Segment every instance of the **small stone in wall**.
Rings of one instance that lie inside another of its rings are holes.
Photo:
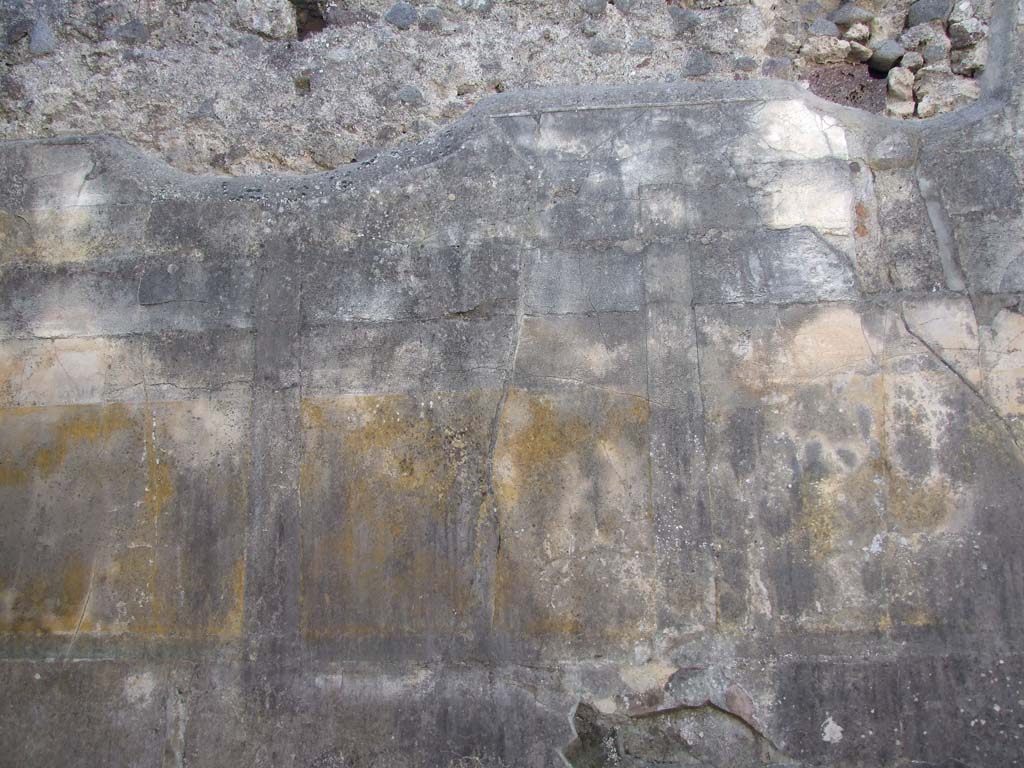
[[[886,111],[889,115],[902,118],[911,117],[915,112],[914,89],[915,76],[908,68],[896,67],[889,71],[887,79]]]
[[[926,64],[945,64],[949,58],[952,46],[948,38],[944,35],[939,35],[926,45],[921,52]]]
[[[847,27],[856,23],[868,24],[875,18],[873,13],[852,3],[846,3],[829,16],[833,22],[840,26]]]
[[[838,26],[833,22],[824,18],[820,18],[813,21],[808,30],[810,36],[840,37],[840,31]]]
[[[800,55],[809,61],[818,64],[837,64],[850,60],[851,50],[849,41],[837,39],[833,37],[817,36],[808,39],[800,49]]]
[[[914,90],[918,101],[917,113],[919,117],[926,118],[951,111],[975,101],[980,94],[980,89],[977,81],[939,70],[926,67],[917,73]]]
[[[886,108],[885,112],[887,116],[905,119],[913,117],[915,110],[915,102],[896,99],[892,99],[887,94],[886,101]]]
[[[621,53],[622,49],[622,44],[620,41],[601,36],[596,36],[589,42],[588,49],[592,55],[599,56]]]
[[[6,41],[8,45],[13,45],[29,35],[34,23],[31,19],[25,18],[21,18],[15,20],[6,26]]]
[[[734,59],[733,64],[734,69],[741,72],[754,72],[757,68],[757,62],[753,57],[745,56],[739,56]]]
[[[944,25],[938,24],[930,24],[926,23],[908,27],[901,35],[898,42],[907,50],[921,50],[930,42],[934,40],[937,35],[944,34]]]
[[[976,45],[966,49],[954,50],[951,55],[951,70],[956,74],[970,77],[974,77],[984,72],[988,56],[988,40],[983,40]]]
[[[684,36],[696,30],[700,24],[700,17],[694,12],[688,9],[676,6],[670,6],[668,10],[671,17],[673,26],[676,36]]]
[[[33,24],[29,33],[29,52],[33,57],[46,55],[52,53],[56,48],[56,42],[52,31],[45,19],[39,18]]]
[[[936,21],[945,22],[950,13],[952,5],[951,0],[918,0],[909,8],[907,26],[912,27],[916,25]]]
[[[136,20],[132,20],[117,28],[112,35],[114,39],[126,44],[143,44],[149,39],[149,31],[143,22]]]
[[[459,7],[465,10],[482,14],[487,13],[493,8],[496,0],[456,0]]]
[[[867,41],[871,35],[870,27],[866,24],[862,23],[858,23],[850,26],[843,35],[844,39],[860,43]]]
[[[887,72],[900,61],[905,54],[905,48],[900,44],[893,40],[884,40],[876,47],[869,61],[869,66],[874,70],[882,73]]]
[[[975,12],[974,6],[970,0],[959,0],[954,6],[947,21],[951,24],[963,21],[974,16]]]
[[[887,78],[887,84],[888,94],[895,99],[903,101],[913,101],[914,97],[914,87],[915,77],[913,72],[906,68],[900,67],[895,67],[889,71]]]
[[[420,90],[415,85],[407,84],[401,87],[396,93],[396,97],[399,102],[411,106],[421,106],[424,102],[424,98]]]
[[[693,51],[687,58],[683,65],[681,74],[685,77],[697,77],[705,75],[711,72],[713,68],[713,63],[710,57],[705,53],[701,51]]]
[[[952,46],[945,32],[944,25],[940,22],[933,22],[925,24],[920,24],[910,28],[902,34],[899,41],[907,51],[915,51],[921,53],[926,63],[933,64],[944,62],[948,57]]]
[[[874,53],[871,48],[861,43],[854,41],[849,41],[850,49],[849,60],[861,63],[866,62],[872,57]]]
[[[284,39],[296,37],[295,9],[288,0],[236,0],[235,9],[240,26],[247,31],[274,39]]]
[[[771,78],[788,79],[792,76],[793,66],[793,61],[787,57],[772,57],[765,60],[762,64],[761,71],[764,76]]]
[[[400,30],[406,30],[412,27],[416,23],[418,15],[416,8],[410,4],[405,2],[398,2],[391,7],[385,14],[384,18],[386,22]]]
[[[870,167],[880,171],[912,167],[916,161],[918,153],[917,145],[905,133],[899,132],[891,134],[880,140],[870,149],[867,160]]]
[[[648,38],[639,38],[632,43],[629,49],[629,53],[637,55],[649,55],[655,52],[655,44]]]
[[[443,28],[444,18],[441,9],[434,7],[424,7],[418,13],[418,28],[425,31],[437,31]]]
[[[908,52],[903,55],[900,61],[900,65],[915,72],[925,64],[923,56],[917,52]]]
[[[953,23],[949,27],[949,38],[953,49],[962,49],[970,46],[985,38],[987,31],[987,26],[982,22],[974,17]]]
[[[834,744],[842,741],[843,735],[843,729],[831,716],[827,716],[826,720],[821,725],[821,737],[824,742]]]
[[[604,15],[607,8],[607,0],[579,0],[579,4],[581,8],[586,14],[597,17]]]

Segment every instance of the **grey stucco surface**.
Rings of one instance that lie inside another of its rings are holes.
[[[911,125],[828,104],[790,83],[752,82],[605,87],[501,94],[426,141],[321,175],[226,178],[188,176],[112,137],[2,142],[0,150],[0,548],[0,764],[14,766],[547,766],[572,765],[1017,766],[1024,755],[1024,527],[1024,352],[1020,28],[1008,4],[993,16],[993,56],[981,102],[954,114]]]

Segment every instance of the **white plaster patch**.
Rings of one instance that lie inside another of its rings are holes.
[[[992,403],[1003,415],[1018,416],[1024,414],[1024,315],[1004,309],[997,314],[991,326],[983,329],[981,350],[983,355],[981,359],[986,392]]]
[[[144,673],[129,675],[126,680],[124,690],[124,695],[128,702],[134,705],[143,705],[149,702],[156,687],[156,677],[150,672],[142,672]]]
[[[106,380],[106,373],[110,363],[110,342],[103,339],[58,339],[53,342],[38,346],[23,354],[22,358],[25,364],[24,376],[19,385],[19,404],[30,405],[76,404],[102,402]],[[0,361],[6,355],[0,350]]]
[[[32,198],[28,207],[32,209],[57,209],[99,205],[105,201],[105,197],[89,177],[94,165],[88,150],[81,147],[56,145],[41,147],[30,155],[30,165],[28,177],[32,182]]]
[[[850,179],[829,165],[811,165],[797,164],[780,168],[776,176],[765,185],[766,204],[762,205],[765,224],[771,228],[784,229],[805,226],[813,228],[824,234],[847,235],[852,232],[853,191]]]
[[[910,329],[933,349],[940,353],[944,361],[976,386],[981,382],[981,372],[979,368],[979,329],[970,301],[964,298],[930,300],[925,302],[909,302],[904,305],[904,316]]]
[[[590,148],[583,135],[571,125],[566,125],[564,119],[560,119],[559,115],[545,115],[541,120],[540,125],[536,132],[536,149],[545,152],[565,154],[580,156],[586,155]]]
[[[800,100],[771,101],[758,108],[752,118],[755,135],[755,145],[745,148],[754,159],[787,160],[834,158],[848,159],[848,150],[845,130],[831,117],[816,113]]]
[[[600,713],[607,715],[614,714],[617,710],[617,706],[613,698],[608,697],[593,701],[593,705]]]
[[[821,725],[822,740],[827,743],[834,744],[842,741],[843,735],[843,728],[828,714],[826,719]]]
[[[408,698],[411,694],[421,690],[433,680],[434,674],[428,669],[420,669],[408,674],[396,676],[376,676],[355,672],[342,672],[317,675],[314,679],[314,685],[320,690],[343,690],[355,696],[370,691],[375,695],[389,700]]]
[[[814,380],[858,371],[873,362],[873,352],[859,313],[849,307],[826,308],[814,314],[811,319],[800,326],[785,350],[785,358],[778,369],[780,374],[799,380]]]
[[[759,568],[752,568],[750,572],[749,581],[752,607],[760,614],[768,618],[772,618],[773,612],[771,601],[768,591],[762,579]]]
[[[865,555],[865,561],[869,560],[871,557],[882,553],[885,540],[885,535],[882,533],[878,533],[873,538],[869,546],[863,548]]]
[[[620,667],[619,675],[623,682],[635,692],[642,692],[654,689],[659,690],[664,688],[670,678],[677,670],[676,666],[656,661],[652,661],[642,665],[633,665]]]

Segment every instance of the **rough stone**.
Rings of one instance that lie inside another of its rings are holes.
[[[114,29],[112,34],[112,38],[121,42],[135,45],[145,43],[149,37],[149,31],[143,22],[136,20],[132,20]],[[286,32],[284,36],[288,36]]]
[[[974,3],[970,0],[957,0],[954,4],[948,18],[948,24],[964,21],[975,16],[975,12]]]
[[[38,18],[32,25],[29,34],[29,51],[32,56],[43,56],[54,52],[56,48],[56,41],[52,31],[46,20],[42,18]]]
[[[424,102],[424,98],[422,93],[419,88],[410,84],[405,84],[396,93],[396,97],[399,102],[412,106],[421,106]]]
[[[887,116],[905,119],[914,117],[917,105],[913,99],[908,100],[886,93],[886,101],[885,112]]]
[[[391,6],[384,15],[384,20],[389,24],[400,30],[408,30],[416,23],[418,16],[417,9],[409,3],[405,2],[398,2]]]
[[[234,0],[235,11],[240,24],[244,29],[272,39],[288,39],[296,36],[295,12],[289,0]],[[130,23],[126,18],[125,24]]]
[[[838,26],[832,21],[825,18],[819,18],[810,24],[808,32],[812,36],[840,37],[841,33]]]
[[[705,53],[701,51],[695,51],[688,56],[685,61],[682,68],[682,74],[686,77],[695,77],[705,75],[712,71],[714,65],[712,59]]]
[[[871,168],[880,171],[889,171],[895,169],[912,168],[917,161],[918,153],[918,144],[903,132],[895,132],[883,137],[873,144],[868,155],[868,162]]]
[[[379,14],[365,9],[353,9],[334,6],[329,6],[324,17],[328,25],[340,28],[345,28],[357,25],[369,25],[375,23],[379,18]]]
[[[428,6],[418,9],[417,24],[419,29],[432,32],[439,31],[444,27],[444,19],[443,12],[437,7]]]
[[[984,72],[988,58],[988,40],[983,40],[970,48],[953,50],[951,54],[951,71],[956,74],[973,77]]]
[[[953,49],[963,49],[975,44],[985,38],[987,34],[987,26],[975,17],[949,24],[948,35]]]
[[[914,89],[918,104],[917,115],[926,118],[950,111],[976,100],[980,90],[977,82],[948,72],[926,68],[917,71]]]
[[[819,36],[810,38],[800,49],[800,55],[809,61],[819,64],[834,64],[848,61],[851,57],[851,42],[831,37]]]
[[[874,70],[880,72],[887,72],[899,62],[905,53],[904,47],[898,42],[891,40],[884,40],[874,48],[871,56],[868,61],[870,67]]]
[[[669,7],[668,11],[670,15],[674,31],[677,36],[684,36],[692,33],[700,27],[700,17],[694,12],[686,8],[674,5]]]
[[[23,39],[29,36],[35,23],[32,19],[24,17],[11,20],[5,27],[5,40],[8,45],[14,45]]]
[[[925,62],[923,56],[919,53],[915,51],[905,53],[899,61],[900,65],[915,72],[923,66]]]
[[[940,64],[945,65],[949,59],[951,54],[951,41],[944,35],[938,35],[923,47],[921,53],[926,64]]]
[[[491,11],[495,4],[496,0],[456,0],[458,6],[464,10],[480,14],[486,14]]]
[[[756,71],[758,64],[756,60],[752,57],[742,56],[736,58],[734,61],[734,68],[739,71],[748,73]]]
[[[629,48],[629,52],[633,54],[647,56],[653,53],[656,49],[654,42],[648,38],[639,38],[632,43]]]
[[[772,57],[765,60],[762,66],[762,72],[766,77],[787,79],[792,76],[793,68],[793,61],[788,57]]]
[[[912,27],[934,21],[945,22],[949,15],[953,4],[951,0],[917,0],[909,7],[907,18],[907,26]]]
[[[915,77],[913,72],[908,69],[901,67],[895,67],[888,72],[887,79],[887,84],[888,94],[895,100],[913,101],[914,97],[914,89]]]
[[[858,62],[866,62],[871,59],[875,52],[867,46],[851,40],[850,42],[850,51],[849,56],[850,60]]]
[[[945,35],[944,29],[944,25],[933,23],[922,23],[908,28],[901,36],[899,42],[906,50],[920,50],[938,37]]]
[[[860,43],[863,43],[871,37],[871,32],[870,27],[866,24],[858,23],[850,26],[843,35],[844,39]]]
[[[592,55],[601,56],[616,54],[623,52],[622,44],[618,41],[599,36],[593,38],[589,44],[588,49]]]
[[[845,3],[832,13],[829,18],[835,23],[842,27],[848,27],[857,24],[869,24],[874,18],[874,13],[859,6],[852,3]]]

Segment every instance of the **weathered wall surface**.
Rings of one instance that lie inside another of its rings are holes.
[[[0,764],[15,766],[397,766],[796,765],[800,766],[1021,765],[1024,748],[1024,549],[1024,352],[1020,39],[1014,8],[1003,4],[992,17],[994,48],[980,103],[948,117],[908,124],[828,104],[792,84],[763,82],[669,85],[502,94],[426,142],[320,175],[229,179],[185,175],[113,138],[70,138],[0,143],[0,547]]]

